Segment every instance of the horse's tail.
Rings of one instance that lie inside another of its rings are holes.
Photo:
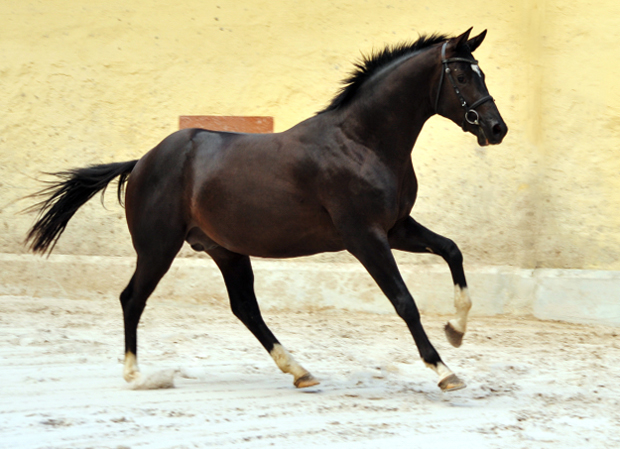
[[[51,253],[69,221],[78,209],[97,193],[102,191],[102,198],[107,186],[114,178],[119,177],[117,195],[119,203],[123,204],[122,195],[127,180],[138,160],[125,162],[97,165],[49,174],[61,179],[57,181],[50,181],[48,187],[30,196],[46,198],[25,210],[28,212],[38,212],[37,221],[28,232],[25,242],[33,253]]]

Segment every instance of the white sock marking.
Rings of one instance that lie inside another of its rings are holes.
[[[136,356],[132,352],[127,352],[125,356],[123,375],[124,379],[128,382],[134,381],[140,377],[140,373],[138,368]]]
[[[430,368],[434,371],[436,372],[439,377],[439,381],[440,381],[453,374],[453,372],[442,362],[438,362],[436,367],[435,365],[429,364],[425,362],[426,366]]]
[[[292,374],[296,380],[304,376],[310,374],[302,366],[298,364],[292,356],[283,346],[279,344],[275,344],[270,354],[279,368],[280,368],[282,372]]]
[[[173,370],[164,370],[149,374],[145,376],[139,371],[135,354],[128,352],[126,352],[123,373],[124,379],[130,384],[129,388],[137,390],[165,389],[174,387],[174,377],[177,371]]]
[[[460,332],[465,333],[466,330],[468,313],[471,308],[472,302],[467,287],[463,288],[455,284],[455,298],[454,302],[456,310],[456,318],[449,321],[449,322],[454,328],[456,330]]]

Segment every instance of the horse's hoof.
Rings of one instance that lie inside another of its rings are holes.
[[[129,383],[136,382],[141,378],[141,372],[139,371],[133,371],[131,372],[127,372],[123,374],[125,381]]]
[[[466,384],[454,374],[452,373],[447,376],[439,381],[438,385],[443,392],[455,391],[466,388]]]
[[[305,388],[313,386],[318,385],[320,382],[309,373],[299,378],[294,381],[294,385],[298,388]]]
[[[140,371],[136,370],[126,370],[124,371],[123,372],[123,379],[124,379],[126,380],[124,381],[129,383],[134,382],[138,380],[142,377],[142,373]]]
[[[456,330],[449,321],[444,328],[447,339],[449,343],[453,346],[457,348],[461,346],[464,335],[464,333]]]

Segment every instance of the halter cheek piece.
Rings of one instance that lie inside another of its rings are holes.
[[[488,101],[494,101],[492,96],[488,95],[481,98],[469,106],[467,102],[464,98],[454,79],[449,64],[455,62],[465,62],[471,64],[477,64],[478,60],[459,57],[457,57],[446,59],[446,52],[447,42],[445,42],[442,47],[441,53],[442,63],[442,69],[435,104],[435,111],[437,114],[439,101],[445,75],[447,75],[450,81],[462,107],[465,109],[464,119],[461,126],[465,132],[466,123],[477,126],[480,125],[480,118],[478,113],[475,109],[479,106]]]

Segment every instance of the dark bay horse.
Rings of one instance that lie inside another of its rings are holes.
[[[120,298],[124,317],[125,339],[124,377],[128,382],[140,378],[137,362],[137,326],[147,300],[186,240],[194,250],[208,252],[222,272],[233,312],[259,340],[283,372],[293,374],[296,387],[314,386],[319,382],[290,355],[262,320],[254,291],[250,257],[285,258],[347,250],[362,263],[408,326],[424,363],[439,375],[439,387],[444,391],[460,389],[466,385],[445,365],[425,334],[417,307],[398,270],[391,249],[440,255],[448,263],[455,286],[456,318],[449,321],[444,330],[452,345],[460,347],[471,303],[462,264],[462,254],[454,242],[427,229],[409,216],[416,198],[417,184],[411,160],[412,148],[426,120],[438,113],[476,136],[480,145],[500,144],[508,129],[485,85],[484,76],[472,54],[485,38],[486,31],[470,39],[470,30],[455,38],[439,35],[423,36],[413,43],[387,48],[363,60],[327,108],[285,132],[263,135],[217,132],[201,129],[188,129],[171,134],[139,160],[93,166],[57,173],[60,179],[38,194],[47,198],[30,209],[39,211],[39,217],[27,236],[32,252],[50,252],[76,210],[118,176],[118,201],[125,186],[126,219],[137,256],[136,270]]]

